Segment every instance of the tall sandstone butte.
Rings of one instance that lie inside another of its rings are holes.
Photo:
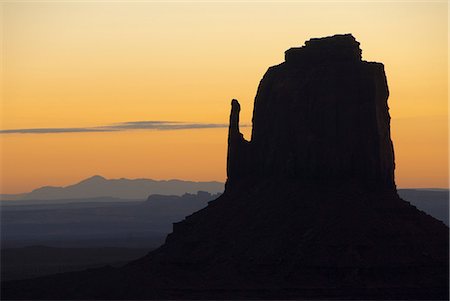
[[[229,143],[227,169],[228,173],[227,189],[247,178],[276,178],[299,179],[311,182],[319,181],[324,185],[331,181],[355,180],[368,189],[384,189],[395,190],[394,175],[394,156],[390,133],[390,119],[387,103],[389,93],[383,64],[379,63],[362,61],[359,44],[351,34],[308,40],[303,47],[290,49],[285,52],[286,62],[268,69],[259,86],[254,105],[252,138],[250,142],[245,141],[239,131],[238,124],[240,107],[237,101],[233,100],[230,121]]]
[[[204,208],[176,224],[164,245],[120,269],[106,268],[37,279],[4,283],[2,290],[5,298],[53,299],[57,298],[86,299],[183,299],[216,298],[225,299],[270,299],[277,298],[314,299],[448,299],[448,227],[398,197],[394,180],[394,157],[389,126],[388,89],[382,64],[362,61],[359,44],[350,34],[309,40],[304,47],[288,49],[285,62],[268,70],[261,82],[255,101],[251,141],[246,141],[239,131],[239,103],[233,99],[230,120],[227,168],[228,178],[224,194]]]

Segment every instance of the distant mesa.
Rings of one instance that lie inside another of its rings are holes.
[[[160,248],[120,269],[108,268],[19,282],[6,282],[2,287],[3,296],[26,298],[183,299],[449,299],[448,252],[448,226],[401,200],[397,193],[394,176],[394,154],[390,133],[390,119],[387,101],[389,93],[383,64],[362,61],[359,44],[351,34],[307,40],[305,46],[286,50],[286,62],[270,67],[260,82],[254,103],[252,136],[249,142],[245,140],[239,130],[239,102],[232,100],[229,129],[227,167],[228,177],[224,193],[205,208],[174,224],[173,231]]]
[[[136,199],[145,200],[150,194],[171,195],[176,195],[180,196],[186,193],[195,193],[198,191],[206,191],[213,194],[223,192],[224,187],[223,183],[213,181],[205,182],[200,182],[177,180],[164,180],[140,179],[107,179],[100,175],[96,175],[83,180],[78,183],[64,187],[57,187],[47,186],[36,189],[29,193],[14,195],[8,195],[2,196],[2,200],[42,200],[46,201],[53,200],[68,200],[107,197],[126,199]]]

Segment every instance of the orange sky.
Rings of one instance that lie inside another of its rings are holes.
[[[384,62],[391,94],[389,102],[396,159],[396,178],[398,187],[448,187],[447,87],[448,83],[448,11],[447,2],[409,2],[405,1],[352,3],[308,2],[264,2],[252,1],[232,3],[220,2],[14,2],[1,2],[2,18],[2,78],[1,129],[92,127],[127,122],[152,120],[223,124],[228,122],[231,98],[238,98],[242,107],[241,122],[250,124],[254,98],[259,81],[269,66],[283,62],[285,49],[302,45],[308,38],[351,32],[361,44],[364,60]],[[148,130],[84,133],[0,134],[1,152],[1,193],[24,192],[43,185],[67,185],[96,174],[111,177],[205,180],[225,181],[226,142],[227,128],[168,130]]]

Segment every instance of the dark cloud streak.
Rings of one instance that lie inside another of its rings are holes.
[[[104,132],[116,132],[121,131],[144,130],[175,130],[198,129],[223,128],[229,127],[227,124],[203,123],[192,123],[168,121],[133,121],[131,122],[126,122],[107,125],[103,126],[89,127],[59,128],[38,128],[16,129],[12,129],[0,130],[0,134],[43,134],[66,133]],[[242,127],[247,127],[247,125],[242,125]]]

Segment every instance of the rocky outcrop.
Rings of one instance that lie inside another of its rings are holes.
[[[246,141],[239,131],[239,103],[233,99],[230,120],[227,166],[228,180],[224,194],[204,208],[176,224],[162,247],[120,269],[108,268],[6,284],[2,286],[4,296],[12,298],[133,299],[315,299],[448,299],[448,227],[399,198],[396,192],[394,177],[394,158],[389,126],[388,89],[382,64],[362,61],[359,45],[350,34],[306,41],[306,46],[287,50],[285,62],[268,70],[261,82],[255,100],[251,141]]]
[[[309,40],[303,47],[286,50],[286,62],[268,69],[261,82],[255,99],[251,142],[244,141],[238,130],[239,110],[237,101],[233,100],[230,128],[228,168],[228,188],[232,188],[234,182],[247,177],[299,179],[306,181],[323,183],[349,180],[357,182],[369,189],[395,189],[394,176],[394,156],[390,133],[390,119],[387,103],[389,93],[383,64],[362,61],[359,45],[351,35],[340,35],[326,38]]]
[[[240,105],[237,100],[233,99],[231,104],[232,108],[231,109],[229,130],[228,139],[227,169],[228,181],[228,186],[235,179],[239,179],[248,175],[250,168],[251,157],[249,157],[250,145],[244,138],[239,129],[239,123]]]

